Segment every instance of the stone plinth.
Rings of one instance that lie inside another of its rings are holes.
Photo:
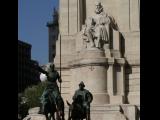
[[[78,84],[81,82],[79,81],[84,81],[85,85],[86,85],[86,89],[88,89],[93,95],[93,103],[91,104],[104,104],[109,103],[109,97],[107,93],[107,60],[105,56],[104,50],[102,50],[95,48],[90,48],[92,49],[87,49],[83,51],[82,52],[80,58],[77,63],[72,62],[71,66],[72,76],[72,85],[74,85],[70,88],[73,89],[70,91],[75,91],[78,87]],[[73,93],[70,94],[74,94],[74,92]]]
[[[118,105],[92,105],[90,111],[91,109],[91,115],[90,113],[91,117],[91,120],[127,120],[125,116],[125,115],[120,112],[120,106]],[[68,119],[68,107],[65,107],[65,119]]]
[[[26,116],[23,120],[46,120],[45,116],[41,114],[38,114],[40,108],[38,107],[33,108],[29,109],[28,113],[30,114]]]
[[[111,105],[107,104],[99,105],[95,105],[91,104],[90,112],[91,120],[136,120],[140,119],[140,115],[139,110],[140,112],[140,107],[135,105],[121,104],[123,105]],[[29,110],[29,115],[25,118],[22,120],[46,120],[45,116],[40,114],[38,114],[39,108],[40,107],[35,107],[37,108],[33,108]],[[68,106],[65,106],[65,120],[69,119],[68,118],[68,114],[69,110]]]
[[[41,114],[32,114],[34,115],[29,115],[22,120],[46,120],[45,116]]]

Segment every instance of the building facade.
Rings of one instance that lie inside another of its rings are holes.
[[[47,23],[48,31],[49,35],[48,33],[49,37],[49,45],[48,43],[49,47],[48,45],[49,50],[48,54],[49,52],[49,62],[54,62],[54,60],[56,53],[56,42],[58,39],[59,30],[58,17],[58,12],[55,8],[54,10],[53,15],[53,20],[48,22]]]
[[[40,82],[39,76],[39,72],[35,69],[34,65],[39,63],[38,62],[31,59],[31,47],[33,47],[29,44],[22,41],[18,40],[18,92],[23,92],[25,88],[26,88],[31,85],[38,84],[36,83]]]

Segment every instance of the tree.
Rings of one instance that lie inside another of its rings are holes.
[[[28,89],[25,89],[24,93],[24,97],[27,98],[27,103],[30,109],[31,108],[36,107],[40,107],[40,98],[46,86],[47,82],[45,81],[46,82],[42,82],[37,85],[32,86],[27,88]]]

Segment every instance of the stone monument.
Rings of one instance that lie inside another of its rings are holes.
[[[60,62],[60,58],[61,58],[62,88],[62,95],[65,100],[72,101],[72,97],[80,81],[84,81],[87,89],[93,93],[93,101],[91,105],[91,119],[94,120],[118,120],[118,118],[124,120],[136,120],[139,118],[139,114],[140,109],[139,104],[140,94],[139,90],[140,82],[140,77],[139,37],[140,39],[139,30],[139,0],[132,1],[124,0],[123,1],[117,0],[101,0],[101,2],[94,0],[92,2],[88,0],[69,0],[71,1],[64,0],[60,0],[59,28],[60,30],[59,39],[56,44],[56,56],[54,60],[55,65],[59,70]],[[65,112],[68,111],[66,106]],[[61,48],[60,45],[60,40],[61,42]]]

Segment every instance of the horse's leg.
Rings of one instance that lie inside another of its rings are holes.
[[[64,109],[62,112],[62,120],[65,120],[64,115]]]
[[[71,120],[71,110],[69,108],[68,116],[68,120]]]
[[[49,116],[49,120],[51,120],[52,115],[51,114],[50,112]]]
[[[47,120],[53,120],[51,119],[55,120],[53,117],[53,113],[49,113],[48,116]]]
[[[45,114],[46,120],[49,120],[48,114]]]
[[[92,119],[90,117],[90,112],[88,112],[88,120]]]
[[[90,113],[88,111],[86,114],[86,120],[90,120]]]
[[[60,118],[58,110],[56,112],[56,120],[60,120]]]
[[[52,112],[51,116],[53,120],[55,120],[54,112],[53,114]]]
[[[60,120],[64,120],[64,114],[62,109],[60,112],[59,110],[59,114]]]

